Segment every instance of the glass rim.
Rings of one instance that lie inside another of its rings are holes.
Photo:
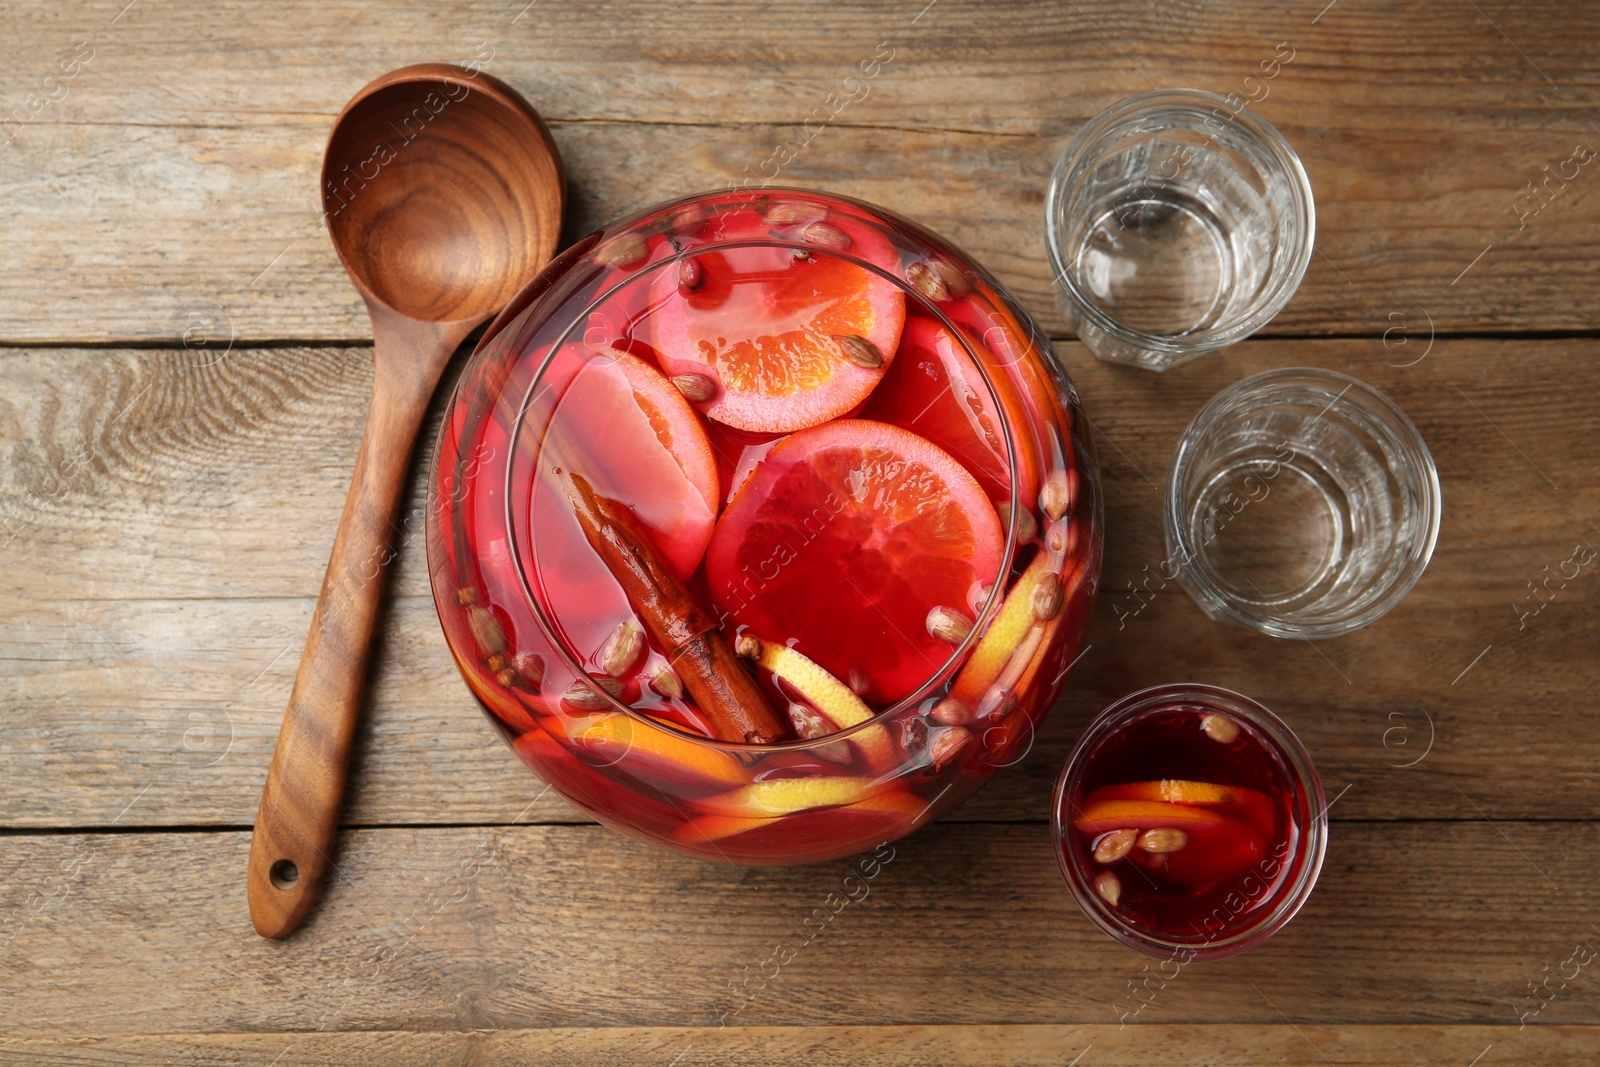
[[[1372,624],[1399,605],[1425,573],[1437,544],[1442,516],[1442,496],[1437,465],[1421,433],[1399,405],[1372,385],[1341,372],[1315,367],[1291,367],[1268,370],[1242,378],[1219,391],[1200,409],[1180,436],[1172,454],[1163,497],[1163,522],[1167,552],[1180,582],[1202,608],[1274,637],[1305,640],[1343,635]],[[1252,390],[1293,385],[1342,386],[1336,399],[1353,396],[1391,432],[1415,484],[1424,529],[1421,537],[1407,546],[1402,565],[1385,569],[1380,593],[1344,613],[1301,622],[1284,615],[1246,608],[1195,563],[1199,555],[1193,532],[1184,520],[1186,498],[1180,485],[1202,440],[1213,430],[1221,418]]]
[[[670,256],[644,264],[587,301],[548,349],[519,402],[510,435],[514,439],[524,431],[524,422],[558,349],[572,340],[591,314],[622,290],[697,255],[739,247],[785,247],[849,261],[889,281],[958,338],[971,357],[1000,417],[1011,487],[1011,516],[1001,560],[1001,575],[1007,575],[1018,550],[1020,443],[992,372],[971,348],[964,331],[934,303],[901,278],[846,251],[822,249],[797,239],[771,236],[757,240],[748,239],[674,251]],[[759,745],[709,738],[648,716],[595,685],[590,688],[612,706],[588,715],[620,713],[645,725],[669,731],[695,743],[736,753],[749,750],[802,751],[852,737],[920,706],[963,661],[1001,609],[1005,582],[997,580],[976,616],[972,630],[939,666],[931,671],[915,691],[862,722],[818,738]],[[889,213],[858,199],[811,190],[770,187],[757,193],[718,190],[676,198],[629,215],[603,228],[605,234],[625,232],[667,208],[712,197],[736,197],[747,203],[776,193],[846,201],[877,218]],[[579,680],[592,674],[550,619],[530,585],[528,565],[514,536],[510,544],[519,586],[537,624],[562,662]],[[507,463],[503,494],[507,530],[516,530],[510,488],[517,465],[514,458]],[[519,312],[518,318],[543,302],[537,298]],[[529,347],[525,341],[520,346],[524,357]],[[517,320],[506,321],[507,329]]]
[[[1124,344],[1166,355],[1185,357],[1221,348],[1250,336],[1279,314],[1297,291],[1309,264],[1315,240],[1316,218],[1314,196],[1307,173],[1296,151],[1272,124],[1245,105],[1223,116],[1226,122],[1235,123],[1257,142],[1287,177],[1290,196],[1302,233],[1292,258],[1277,275],[1272,286],[1249,314],[1229,326],[1181,334],[1152,333],[1128,327],[1108,314],[1078,286],[1067,264],[1062,229],[1057,223],[1069,183],[1075,184],[1084,153],[1119,126],[1138,115],[1165,108],[1200,114],[1202,104],[1213,115],[1218,105],[1229,106],[1225,97],[1206,90],[1179,88],[1152,90],[1124,98],[1094,115],[1070,139],[1054,167],[1046,192],[1044,211],[1045,239],[1054,285],[1096,330]]]
[[[1152,956],[1174,959],[1178,953],[1193,952],[1193,959],[1222,959],[1242,952],[1273,937],[1300,911],[1314,888],[1323,865],[1330,831],[1327,802],[1310,753],[1283,719],[1256,700],[1232,690],[1204,683],[1184,682],[1151,686],[1120,698],[1100,712],[1083,731],[1064,764],[1053,793],[1051,813],[1052,844],[1061,874],[1080,909],[1095,925],[1121,943]],[[1071,828],[1062,825],[1062,804],[1072,783],[1082,772],[1090,749],[1114,729],[1156,707],[1181,701],[1210,706],[1245,719],[1268,736],[1293,771],[1312,814],[1302,832],[1300,853],[1307,857],[1293,883],[1282,888],[1270,913],[1233,935],[1197,943],[1167,939],[1132,927],[1111,911],[1068,859],[1066,846]]]

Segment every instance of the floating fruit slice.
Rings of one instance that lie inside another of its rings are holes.
[[[1211,809],[1246,823],[1265,837],[1270,837],[1276,827],[1272,800],[1259,791],[1245,787],[1176,779],[1159,780],[1107,786],[1094,791],[1086,798],[1085,807],[1090,808],[1101,800],[1127,800],[1164,801]]]
[[[740,817],[768,819],[817,808],[829,808],[858,804],[885,790],[884,784],[873,778],[854,776],[821,777],[808,776],[752,782],[736,789],[697,801],[698,806],[709,812]]]
[[[991,374],[1003,371],[1017,389],[1036,419],[1053,421],[1053,413],[1059,401],[1055,387],[1044,368],[1050,357],[1038,358],[1036,335],[1017,318],[1009,304],[985,281],[977,280],[977,292],[972,299],[957,300],[941,307],[942,311],[981,342],[976,351]]]
[[[952,687],[950,696],[972,707],[978,707],[989,688],[1001,675],[1038,620],[1035,609],[1035,593],[1044,582],[1057,580],[1053,554],[1041,552],[1014,585]]]
[[[701,815],[680,827],[672,834],[672,841],[692,846],[770,827],[786,834],[800,830],[795,824],[813,817],[826,818],[835,824],[840,817],[871,815],[891,816],[888,822],[896,823],[895,838],[914,829],[918,820],[930,810],[930,805],[925,801],[899,790],[893,790],[852,803],[810,813],[763,816],[725,814],[709,814]]]
[[[748,633],[738,639],[737,651],[755,661],[790,686],[811,703],[836,731],[847,729],[869,721],[876,713],[850,688],[816,663],[792,648],[771,642],[764,642]],[[875,765],[888,769],[895,764],[897,753],[886,729],[878,726],[853,733],[849,740],[857,744]]]
[[[658,549],[680,576],[687,578],[698,566],[710,538],[719,500],[719,483],[715,456],[697,415],[679,391],[661,373],[638,357],[616,350],[595,354],[573,345],[562,354],[573,369],[570,380],[552,414],[545,440],[558,443],[564,460],[583,473],[598,494],[627,503],[639,521],[653,535]],[[572,525],[567,514],[555,519],[545,514],[552,510],[570,513],[572,507],[554,486],[541,483],[535,490],[533,502],[535,528],[556,529]]]
[[[1226,816],[1203,808],[1160,801],[1125,799],[1089,800],[1074,812],[1073,825],[1080,831],[1096,835],[1123,828],[1146,829],[1173,827],[1187,831],[1202,831],[1237,824]]]
[[[697,406],[709,417],[739,429],[768,432],[793,431],[843,416],[869,395],[895,356],[905,313],[903,292],[893,282],[850,259],[859,259],[893,273],[899,270],[899,254],[881,233],[856,219],[822,218],[824,207],[803,216],[780,216],[780,225],[749,210],[720,216],[721,240],[768,240],[771,233],[814,245],[800,255],[792,248],[753,245],[703,252],[681,262],[691,268],[662,271],[651,285],[650,337],[669,376],[700,375],[711,380],[711,396]]]
[[[1076,829],[1093,838],[1122,828],[1144,831],[1177,830],[1185,840],[1181,847],[1161,852],[1166,862],[1156,865],[1169,879],[1198,888],[1247,869],[1265,857],[1264,837],[1247,824],[1210,809],[1165,801],[1122,799],[1103,799],[1086,803],[1072,820]],[[1138,847],[1136,859],[1147,858],[1155,850]]]
[[[1062,607],[1056,616],[1043,626],[1042,640],[1039,647],[1023,671],[1014,688],[1016,692],[1027,692],[1038,674],[1049,661],[1056,660],[1058,673],[1052,681],[1052,685],[1063,681],[1076,660],[1076,649],[1069,650],[1074,659],[1063,663],[1058,659],[1064,650],[1055,644],[1055,639],[1064,622],[1072,617],[1076,611],[1077,595],[1090,572],[1087,555],[1080,552],[1065,562],[1066,569],[1062,577]],[[1076,621],[1070,625],[1082,625]]]
[[[748,773],[734,756],[726,751],[677,734],[669,729],[646,724],[622,713],[611,713],[588,718],[568,719],[568,735],[586,762],[598,767],[615,767],[645,781],[658,782],[668,780],[710,788],[740,785],[748,781]]]
[[[835,730],[844,729],[867,721],[875,714],[856,693],[813,661],[792,648],[745,634],[737,641],[737,652],[750,658],[792,686],[830,720]]]
[[[707,553],[707,579],[712,597],[738,622],[761,634],[779,635],[838,679],[855,667],[866,674],[870,698],[889,703],[910,694],[948,659],[953,646],[928,633],[928,612],[939,606],[970,614],[981,604],[980,587],[996,581],[1004,539],[995,511],[973,477],[944,451],[911,432],[868,420],[841,420],[793,434],[772,448],[723,513]]]
[[[1266,799],[1261,793],[1243,787],[1218,785],[1213,783],[1176,779],[1163,779],[1106,786],[1095,790],[1085,798],[1085,808],[1093,808],[1100,800],[1127,800],[1160,801],[1207,806],[1213,806],[1244,803],[1246,796]]]
[[[1010,423],[1019,472],[1018,493],[1022,508],[1033,508],[1038,489],[1038,460],[1025,428],[1027,415],[1007,375],[993,375],[993,394],[968,347],[977,343],[963,339],[939,322],[921,316],[908,316],[902,335],[899,352],[863,414],[923,435],[959,459],[997,505],[1010,501],[1011,482],[1005,426]]]
[[[514,739],[513,748],[517,753],[529,766],[538,771],[543,767],[567,757],[567,751],[561,743],[553,738],[540,725],[534,725]]]

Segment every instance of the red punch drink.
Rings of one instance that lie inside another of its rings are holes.
[[[1207,686],[1173,685],[1136,693],[1109,708],[1089,727],[1069,760],[1058,785],[1053,819],[1061,868],[1085,913],[1120,941],[1152,954],[1189,960],[1230,956],[1268,938],[1290,920],[1308,895],[1317,877],[1326,844],[1327,822],[1320,784],[1306,752],[1284,723],[1261,706],[1237,694]]]
[[[1098,479],[1072,391],[1044,336],[982,270],[922,228],[842,197],[788,191],[697,196],[625,220],[567,250],[491,327],[460,381],[437,446],[428,525],[431,579],[445,633],[466,682],[527,764],[568,800],[620,830],[693,854],[742,863],[799,863],[847,855],[900,836],[949,809],[1024,751],[1083,641],[1103,544]]]

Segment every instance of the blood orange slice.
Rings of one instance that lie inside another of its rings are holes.
[[[684,397],[659,371],[637,357],[620,352],[596,357],[571,345],[568,356],[581,362],[554,410],[546,437],[561,449],[565,462],[584,473],[599,494],[625,502],[655,539],[657,547],[681,577],[687,578],[696,570],[710,538],[720,497],[716,460],[699,419]],[[556,517],[543,518],[544,511],[562,511],[560,526],[570,525],[570,504],[553,488],[541,485],[533,498],[535,528],[557,529]]]
[[[833,218],[793,228],[797,240],[812,227],[825,226],[828,243],[799,256],[790,248],[757,245],[724,248],[695,255],[688,270],[663,270],[651,286],[650,336],[668,375],[700,374],[712,379],[712,396],[698,406],[709,418],[746,431],[785,432],[816,425],[845,414],[873,390],[894,357],[904,319],[904,295],[895,283],[852,261],[853,257],[895,273],[900,260],[892,245],[877,230],[853,219]],[[725,215],[720,222],[724,239],[767,240],[770,224],[753,211]],[[684,280],[686,272],[695,284],[692,289]]]
[[[866,417],[888,422],[925,436],[960,460],[997,504],[1010,502],[1011,482],[1005,426],[1008,421],[1017,444],[1015,457],[1020,473],[1018,493],[1022,508],[1032,508],[1037,492],[1037,456],[1023,444],[1026,412],[1004,373],[993,375],[993,394],[969,349],[961,337],[939,322],[922,316],[909,316],[903,331],[899,353],[867,405]]]
[[[941,606],[972,616],[982,604],[982,591],[997,579],[1004,539],[995,511],[975,479],[951,455],[910,431],[868,420],[840,420],[794,434],[775,445],[734,496],[714,531],[706,562],[709,590],[724,611],[759,634],[784,641],[841,679],[859,667],[869,678],[868,698],[890,702],[908,695],[948,659],[953,647],[928,633],[928,612]]]

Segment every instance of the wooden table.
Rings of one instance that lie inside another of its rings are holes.
[[[1599,563],[1574,563],[1600,541],[1599,164],[1583,161],[1600,145],[1599,8],[1582,2],[1209,2],[609,3],[108,3],[0,7],[0,486],[0,824],[0,1059],[7,1062],[736,1064],[1595,1064],[1600,1051],[1599,919]],[[1319,198],[1318,255],[1291,306],[1258,338],[1160,377],[1098,363],[1070,340],[1058,346],[1094,421],[1108,495],[1108,554],[1091,646],[1031,754],[962,809],[904,842],[871,891],[777,973],[765,963],[847,868],[736,871],[651,850],[586,821],[530,776],[491,733],[456,674],[433,617],[420,541],[407,541],[394,572],[342,834],[338,879],[305,929],[279,944],[251,932],[243,886],[249,829],[355,454],[370,380],[369,326],[318,221],[316,172],[329,121],[351,92],[386,69],[427,59],[478,62],[525,92],[550,121],[571,181],[568,240],[615,216],[677,193],[762,176],[777,145],[798,146],[780,180],[858,195],[920,219],[974,252],[1057,331],[1039,225],[1046,175],[1070,133],[1113,100],[1159,85],[1248,94],[1300,150]],[[1246,956],[1166,976],[1090,927],[1059,884],[1046,824],[1050,782],[1087,717],[1134,687],[1186,678],[1242,689],[1286,715],[1313,752],[1335,805],[1328,861],[1313,900],[1284,934]],[[1313,645],[1214,625],[1176,588],[1131,595],[1159,561],[1158,493],[1175,437],[1206,397],[1246,373],[1296,363],[1353,372],[1397,399],[1434,447],[1447,506],[1433,566],[1399,609],[1361,633]]]

